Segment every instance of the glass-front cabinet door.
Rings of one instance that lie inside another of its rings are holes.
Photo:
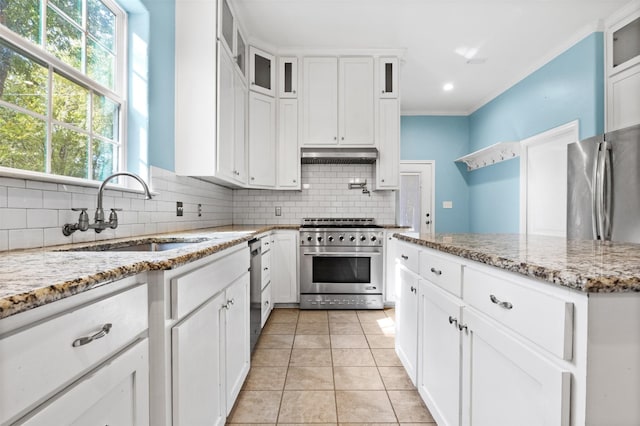
[[[239,29],[236,29],[236,52],[235,61],[243,77],[246,78],[247,72],[246,55],[247,47],[242,34]]]
[[[394,57],[383,57],[379,59],[379,79],[380,85],[379,90],[380,98],[396,98],[399,96],[398,81],[398,59]]]
[[[279,71],[278,75],[279,83],[279,98],[297,98],[297,57],[281,57],[279,60]]]
[[[220,19],[220,28],[221,26],[220,34],[223,41],[229,53],[233,55],[234,39],[234,17],[230,8],[227,0],[222,0],[221,4]]]
[[[250,90],[273,97],[275,94],[275,58],[274,56],[255,47],[250,46],[250,82],[249,86]]]

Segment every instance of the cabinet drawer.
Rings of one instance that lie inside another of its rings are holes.
[[[271,235],[266,235],[260,239],[261,241],[261,249],[262,253],[264,253],[270,250],[271,246]]]
[[[270,281],[271,267],[271,251],[262,254],[261,265],[262,269],[261,274],[261,288],[264,289]]]
[[[455,295],[461,298],[462,276],[462,265],[457,262],[427,251],[420,251],[420,275],[424,278]]]
[[[417,274],[419,273],[419,255],[420,249],[415,245],[407,243],[402,242],[398,242],[396,249],[396,262],[404,266]]]
[[[261,297],[261,325],[263,328],[267,320],[272,309],[272,291],[271,293],[272,285],[268,285],[262,290]]]
[[[242,248],[216,260],[200,268],[184,274],[171,280],[171,313],[173,319],[181,318],[223,289],[248,270],[250,262],[248,248]]]
[[[513,281],[473,269],[467,268],[464,275],[464,283],[463,300],[483,313],[491,317],[560,358],[567,360],[572,360],[573,310],[573,304],[560,298],[526,287]]]
[[[38,404],[125,346],[148,328],[147,286],[145,284],[70,311],[0,340],[0,373],[5,391],[0,392],[0,424],[24,412],[28,408]],[[107,332],[101,337],[96,336],[93,341],[74,347],[74,342],[83,337],[95,335],[103,330]]]

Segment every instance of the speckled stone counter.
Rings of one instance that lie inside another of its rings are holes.
[[[430,235],[411,233],[395,233],[398,239],[520,274],[586,292],[640,292],[640,245],[636,244],[591,241],[585,240],[567,240],[563,238],[512,234],[442,234]]]
[[[277,229],[286,229],[297,230],[300,225],[257,225],[255,226],[230,226],[167,234],[147,235],[138,237],[19,251],[0,252],[0,319],[130,276],[150,270],[170,270],[239,244],[244,244],[255,235]],[[116,243],[120,241],[135,242],[143,242],[155,239],[166,241],[185,239],[204,239],[204,241],[190,244],[185,247],[164,251],[151,252],[75,251],[62,251],[72,249]]]

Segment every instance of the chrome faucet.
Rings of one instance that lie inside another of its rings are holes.
[[[146,195],[145,199],[151,199],[152,196],[146,183],[138,176],[129,172],[118,172],[106,178],[101,184],[98,191],[97,208],[94,217],[94,224],[90,224],[87,212],[87,208],[72,208],[73,211],[80,211],[78,223],[74,224],[65,224],[62,231],[65,236],[69,236],[74,232],[78,230],[83,232],[89,229],[94,229],[97,234],[107,228],[116,229],[118,225],[117,211],[123,210],[116,208],[110,208],[111,212],[109,216],[109,221],[105,222],[104,218],[103,201],[103,194],[106,184],[112,179],[118,176],[128,176],[137,180],[143,187]]]

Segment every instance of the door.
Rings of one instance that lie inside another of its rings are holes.
[[[452,297],[428,281],[420,280],[420,290],[421,334],[418,363],[418,391],[427,404],[438,425],[445,426],[460,425],[460,405],[461,335],[458,325],[461,318],[463,305],[460,299]]]
[[[223,425],[226,419],[225,406],[225,398],[221,385],[224,377],[220,374],[224,371],[221,350],[224,343],[224,337],[220,333],[220,309],[226,302],[224,291],[217,296],[211,299],[172,328],[172,375],[173,407],[173,424],[177,426],[184,426],[200,424]]]
[[[250,358],[250,325],[249,274],[247,273],[226,289],[225,327],[225,359],[226,367],[223,371],[226,375],[225,379],[226,387],[226,414],[229,414],[238,395],[249,370]]]
[[[520,142],[521,148],[520,162],[521,176],[521,233],[526,234],[532,234],[566,237],[567,217],[567,145],[578,141],[578,120],[534,136]]]
[[[34,426],[67,425],[133,425],[140,426],[149,424],[148,351],[148,340],[144,339],[88,375],[62,394],[51,399],[22,424]]]
[[[264,187],[274,187],[276,182],[275,109],[275,99],[258,93],[251,92],[249,95],[249,159],[249,184]]]
[[[279,119],[278,134],[278,161],[277,165],[278,173],[278,187],[296,189],[300,188],[300,155],[298,147],[298,101],[295,99],[278,99],[279,108],[278,121]]]
[[[302,145],[315,145],[338,144],[338,82],[337,57],[308,57],[303,59],[303,118]]]
[[[400,268],[398,275],[400,280],[396,303],[397,304],[396,335],[396,351],[410,378],[414,385],[416,384],[417,366],[418,324],[418,276],[410,271]]]
[[[517,424],[521,426],[569,426],[571,373],[556,365],[510,336],[505,330],[476,314],[470,309],[465,309],[463,316],[464,324],[463,347],[465,352],[463,356],[463,424],[469,426],[488,426]]]
[[[273,234],[272,259],[272,275],[271,279],[272,287],[272,298],[274,303],[294,303],[298,302],[297,276],[297,259],[298,245],[297,238],[298,232],[278,232]]]
[[[338,113],[339,127],[339,144],[350,145],[375,145],[375,136],[374,71],[373,58],[339,58],[339,109]]]
[[[396,220],[398,225],[411,227],[411,231],[418,232],[426,234],[435,232],[435,219],[433,211],[434,199],[434,170],[435,166],[433,161],[411,162],[404,161],[400,163],[400,189],[397,193],[396,198]]]

